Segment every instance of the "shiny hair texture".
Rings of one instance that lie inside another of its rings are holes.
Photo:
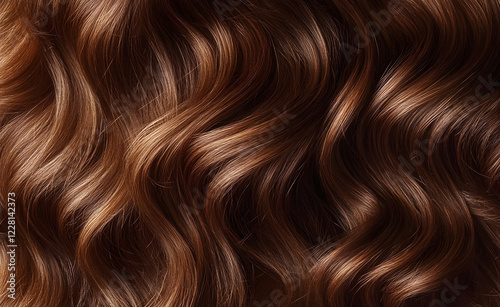
[[[305,306],[366,307],[434,306],[500,307],[500,1],[496,0],[117,0],[1,0],[0,5],[0,306],[149,306]],[[15,259],[15,299],[9,298],[8,209],[9,195],[15,195],[16,250]]]

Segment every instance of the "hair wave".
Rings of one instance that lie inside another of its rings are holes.
[[[500,306],[500,82],[500,3],[496,0],[333,0],[227,0],[207,1],[119,0],[105,1],[70,0],[5,0],[0,3],[0,236],[0,306],[335,306]],[[16,300],[7,297],[7,195],[10,191],[16,194]]]

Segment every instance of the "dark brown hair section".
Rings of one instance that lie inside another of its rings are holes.
[[[280,306],[387,307],[410,306],[500,307],[500,3],[496,0],[305,0],[181,0],[4,0],[0,2],[0,280],[0,306]],[[8,298],[8,193],[16,194],[16,300]]]

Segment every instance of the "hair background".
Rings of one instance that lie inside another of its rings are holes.
[[[0,288],[0,306],[257,306],[266,300],[284,306],[427,306],[440,297],[446,280],[467,286],[450,306],[500,306],[500,110],[500,70],[500,3],[496,0],[407,0],[393,1],[307,0],[178,1],[148,0],[93,1],[83,0],[4,0],[0,2],[0,193],[1,204],[0,284],[7,285],[7,192],[16,192],[16,228],[18,245],[16,259],[16,300],[8,299],[6,287]]]

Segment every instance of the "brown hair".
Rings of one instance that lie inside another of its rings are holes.
[[[500,53],[500,3],[495,0],[359,0],[272,0],[165,1],[161,0],[4,0],[0,2],[0,228],[0,306],[411,306],[500,306]],[[9,296],[8,244],[9,193],[15,194],[15,300]]]

